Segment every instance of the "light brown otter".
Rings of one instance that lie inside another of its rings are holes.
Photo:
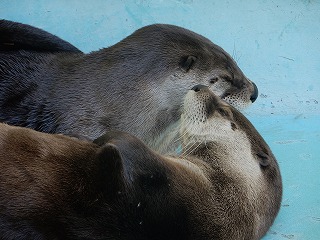
[[[268,146],[252,125],[243,115],[216,96],[205,86],[197,86],[188,92],[184,100],[183,111],[179,124],[181,133],[182,154],[169,156],[159,155],[151,150],[137,138],[124,132],[110,132],[91,143],[58,135],[50,135],[27,129],[0,124],[0,237],[5,239],[28,238],[46,239],[50,238],[71,239],[160,240],[254,239],[260,239],[272,224],[279,210],[282,192],[281,176],[276,160]]]
[[[206,86],[197,85],[185,97],[181,119],[180,128],[182,147],[182,155],[196,159],[195,164],[199,161],[208,164],[206,168],[195,166],[195,172],[201,172],[209,180],[211,187],[211,211],[205,211],[208,215],[213,214],[213,227],[218,232],[210,239],[260,239],[267,231],[273,222],[279,210],[282,196],[282,182],[278,164],[268,145],[250,122],[238,111],[213,94]]]

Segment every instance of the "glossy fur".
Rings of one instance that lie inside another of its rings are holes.
[[[204,171],[212,185],[211,196],[213,200],[211,212],[214,212],[213,227],[218,229],[217,233],[212,233],[213,239],[259,239],[265,234],[272,224],[279,210],[282,196],[282,182],[279,167],[275,157],[267,144],[248,119],[236,109],[226,103],[216,96],[205,86],[197,86],[189,91],[185,98],[182,117],[181,116],[180,130],[182,146],[182,156],[192,157],[208,163],[210,167]]]
[[[24,50],[40,52],[76,52],[81,53],[81,51],[74,46],[58,37],[38,28],[33,27],[29,25],[14,22],[5,20],[0,20],[0,51],[13,51]]]
[[[2,173],[0,177],[0,239],[102,239],[125,240],[170,240],[183,239],[187,240],[228,239],[260,239],[272,224],[279,210],[282,193],[281,178],[277,162],[269,147],[248,120],[238,111],[221,100],[205,88],[190,90],[184,99],[183,112],[179,123],[181,135],[182,154],[169,156],[159,155],[151,150],[137,138],[123,132],[110,132],[91,143],[59,135],[51,135],[24,128],[13,127],[0,123],[0,166]]]
[[[52,35],[45,41],[40,38],[49,34],[35,28],[2,20],[0,24],[0,32],[9,33],[8,39],[0,39],[0,86],[0,121],[15,125],[22,126],[50,133],[61,133],[73,135],[79,135],[90,139],[94,139],[110,129],[122,130],[133,134],[153,147],[172,123],[177,121],[180,117],[183,98],[189,89],[196,84],[208,85],[218,95],[235,106],[241,108],[246,107],[257,98],[257,90],[254,84],[248,80],[230,56],[221,48],[202,36],[183,28],[171,25],[158,24],[143,27],[113,46],[88,54],[83,54],[71,45],[63,43]],[[20,47],[18,43],[24,40],[27,44]],[[48,41],[49,49],[43,49]],[[36,44],[32,45],[33,37]]]
[[[23,128],[13,127],[0,123],[0,166],[2,172],[0,176],[0,239],[7,239],[134,239],[138,240],[149,239],[191,239],[189,229],[188,215],[189,207],[182,202],[177,195],[170,184],[175,184],[173,169],[163,161],[161,156],[156,155],[137,139],[127,134],[119,133],[103,137],[107,140],[101,146],[58,135],[50,135]]]

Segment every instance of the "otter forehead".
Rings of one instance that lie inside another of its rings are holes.
[[[146,37],[150,36],[150,34],[157,34],[157,38],[154,39],[154,41],[161,41],[161,40],[170,38],[172,41],[181,40],[183,44],[187,44],[192,45],[190,44],[198,43],[203,46],[205,44],[212,46],[216,46],[218,50],[219,47],[211,42],[211,41],[203,36],[185,28],[173,25],[167,24],[152,24],[154,25],[149,25],[139,29],[133,34],[133,36],[137,36]]]

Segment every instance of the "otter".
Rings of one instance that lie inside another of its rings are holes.
[[[170,125],[180,118],[183,98],[189,88],[197,84],[208,85],[213,92],[223,99],[240,109],[247,106],[256,100],[258,93],[257,86],[246,77],[229,54],[206,38],[189,30],[177,26],[162,24],[156,24],[143,27],[113,46],[87,54],[82,53],[77,50],[53,37],[48,37],[43,41],[51,47],[45,49],[40,37],[47,34],[33,27],[1,20],[0,25],[0,32],[11,32],[1,43],[13,46],[10,50],[4,47],[0,48],[0,121],[13,125],[31,128],[40,131],[50,133],[60,133],[81,136],[92,140],[110,130],[121,130],[132,134],[152,146],[161,139],[165,132],[170,130]],[[29,40],[35,37],[35,45]],[[26,45],[21,44],[25,38]],[[22,32],[25,27],[27,32]]]
[[[184,98],[179,126],[182,153],[174,155],[160,155],[131,134],[119,131],[112,131],[96,139],[93,143],[65,136],[42,133],[29,129],[0,124],[0,166],[2,170],[0,177],[0,236],[5,239],[27,238],[40,239],[72,239],[167,240],[182,239],[191,240],[214,239],[260,239],[272,224],[279,210],[282,193],[281,175],[275,158],[267,144],[247,119],[238,111],[213,94],[207,86],[197,85],[187,93]]]
[[[210,167],[201,169],[203,174],[210,180],[212,188],[211,196],[214,203],[212,212],[216,213],[213,222],[218,235],[209,239],[260,239],[267,231],[272,224],[280,208],[282,196],[282,182],[279,167],[275,157],[268,145],[247,118],[236,109],[225,102],[212,93],[207,86],[197,85],[190,90],[185,97],[179,130],[182,147],[182,156],[190,157],[198,161],[206,162]]]
[[[4,20],[0,20],[0,51],[15,51],[24,50],[40,52],[67,52],[82,53],[78,48],[56,36],[38,28],[25,24]]]

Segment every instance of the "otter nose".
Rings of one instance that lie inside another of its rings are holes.
[[[250,99],[252,103],[255,102],[255,101],[258,97],[258,89],[255,83],[252,82],[254,89],[254,91],[250,98]]]
[[[200,91],[202,89],[208,88],[208,86],[203,85],[199,84],[197,85],[195,85],[191,90],[195,91],[196,92]]]

